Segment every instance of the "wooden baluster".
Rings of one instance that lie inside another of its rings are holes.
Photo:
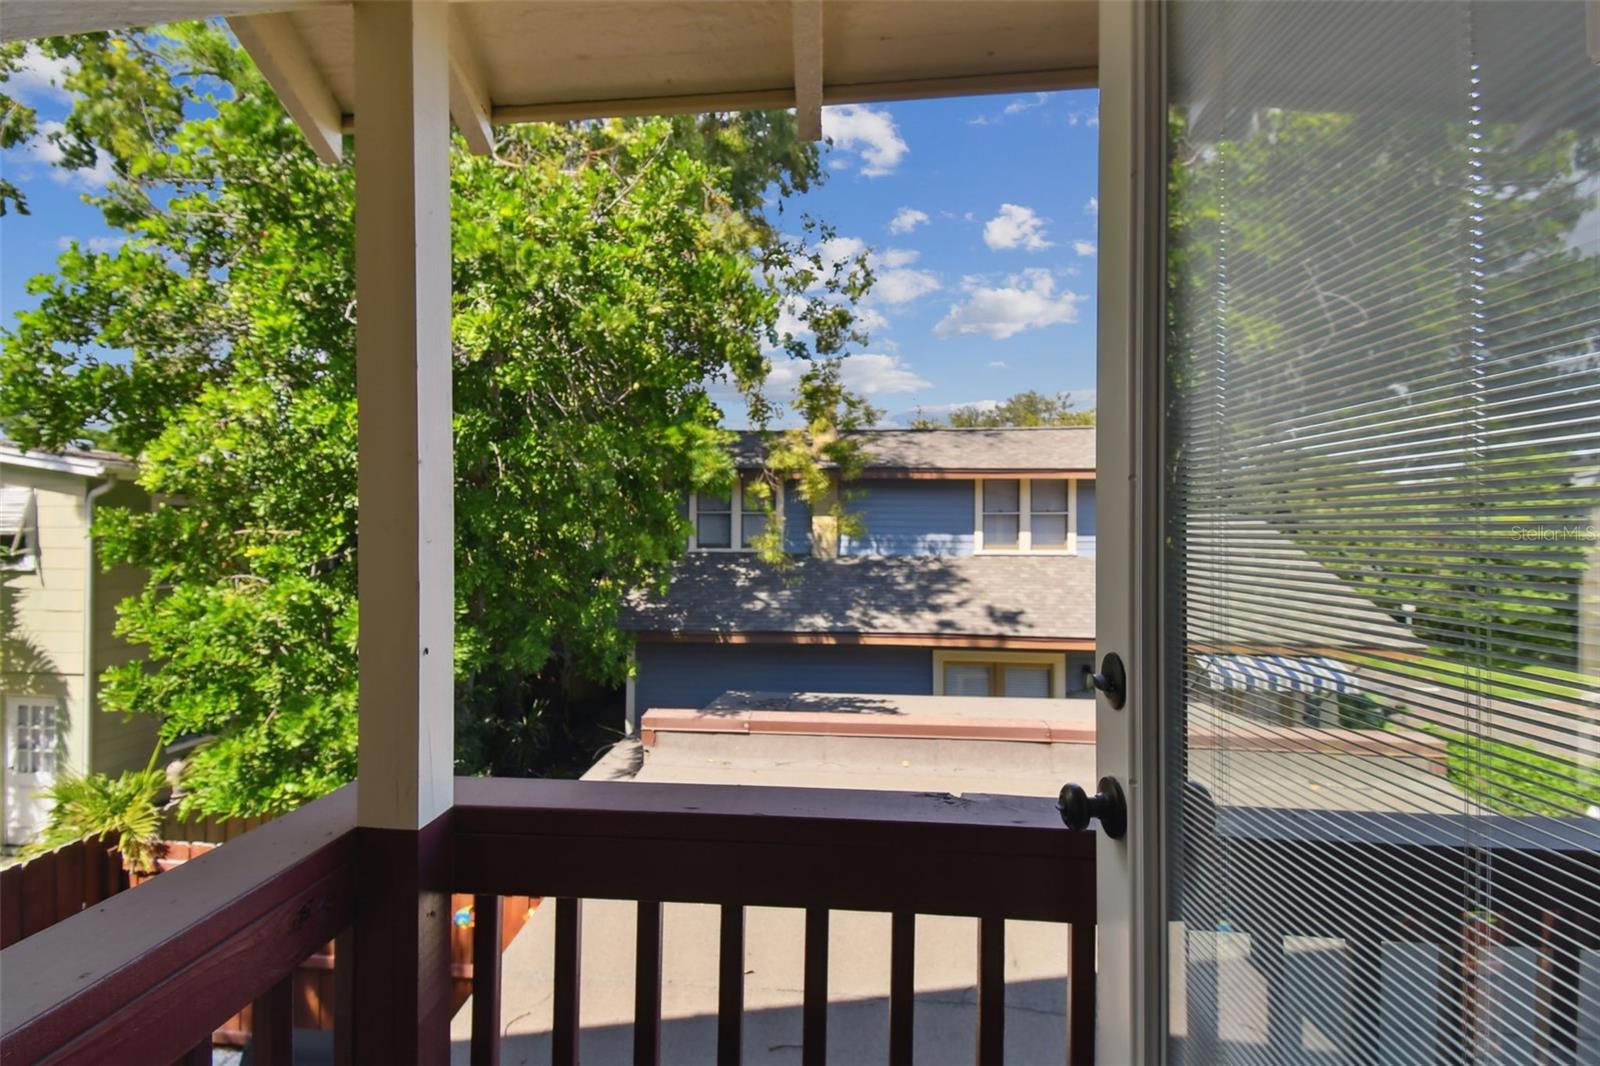
[[[495,895],[476,895],[474,901],[472,1010],[471,1015],[471,1048],[470,1059],[474,1066],[499,1066],[500,1054],[502,908],[500,898]]]
[[[741,905],[723,905],[721,911],[719,966],[717,1064],[721,1066],[738,1066],[742,1059],[742,1026],[745,949],[745,914]]]
[[[998,1066],[1003,1060],[1004,1048],[1005,976],[1005,920],[998,917],[984,917],[980,919],[978,941],[978,1023],[976,1060],[979,1066]]]
[[[552,1030],[552,1066],[578,1066],[579,1056],[582,899],[561,898],[556,900],[553,1025]]]
[[[661,1035],[663,911],[661,902],[639,901],[637,911],[634,1035],[634,1066],[659,1066]]]
[[[1078,922],[1070,925],[1070,967],[1068,983],[1068,1061],[1071,1066],[1092,1066],[1094,1061],[1096,993],[1096,930],[1093,922]]]
[[[355,992],[354,987],[354,929],[349,927],[338,934],[334,942],[333,1063],[337,1066],[353,1066]]]
[[[293,1015],[294,971],[278,981],[252,1002],[252,1062],[257,1066],[293,1066]]]
[[[889,1043],[889,1066],[910,1066],[913,1061],[914,1037],[915,913],[896,912],[892,915],[891,934]]]
[[[829,910],[815,907],[806,909],[804,945],[802,1066],[825,1066],[827,1055],[828,964],[829,960]]]

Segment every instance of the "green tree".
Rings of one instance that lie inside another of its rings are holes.
[[[357,617],[352,167],[320,164],[249,60],[215,24],[181,24],[160,29],[42,41],[45,51],[77,61],[67,86],[79,95],[59,139],[69,167],[108,153],[117,176],[95,204],[131,240],[112,255],[69,249],[54,274],[30,282],[41,303],[6,332],[0,363],[0,427],[25,445],[56,448],[97,434],[141,459],[141,482],[160,502],[149,514],[103,508],[96,518],[103,561],[147,567],[148,587],[121,606],[120,633],[145,648],[146,659],[111,671],[102,694],[108,708],[160,717],[162,737],[215,736],[192,760],[183,791],[188,808],[224,815],[285,811],[354,775]],[[850,311],[871,281],[863,259],[825,268],[813,246],[827,231],[808,219],[806,240],[784,238],[763,214],[763,196],[806,188],[821,177],[816,153],[782,112],[502,129],[493,160],[454,150],[452,170],[457,567],[458,764],[463,771],[531,772],[572,744],[562,696],[573,675],[619,683],[627,668],[627,644],[612,622],[628,590],[663,585],[689,534],[676,502],[683,488],[726,489],[733,477],[726,430],[707,383],[732,382],[758,426],[781,420],[786,408],[761,394],[773,350],[813,359],[796,404],[817,434],[858,417],[860,404],[837,387],[837,361],[864,338]],[[775,332],[785,303],[813,331],[810,344]]]
[[[1060,392],[1048,394],[1029,389],[989,408],[970,406],[958,408],[941,417],[926,416],[919,409],[910,427],[920,429],[943,428],[989,428],[1057,426],[1090,426],[1095,424],[1095,410],[1075,408],[1070,393]]]

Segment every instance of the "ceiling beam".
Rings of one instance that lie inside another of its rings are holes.
[[[449,108],[451,117],[474,154],[489,156],[494,155],[494,140],[491,122],[491,103],[482,69],[472,48],[469,32],[463,23],[463,16],[459,9],[452,9],[449,24]]]
[[[229,26],[306,136],[316,154],[327,163],[338,163],[342,157],[342,110],[311,58],[290,14],[276,13],[232,17],[228,21]]]
[[[822,138],[823,66],[822,0],[792,0],[792,42],[794,73],[794,87],[798,134],[802,140],[817,141]]]

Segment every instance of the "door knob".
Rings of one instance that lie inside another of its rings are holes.
[[[1121,839],[1126,835],[1127,821],[1125,796],[1121,787],[1115,778],[1107,776],[1100,779],[1097,793],[1091,797],[1080,785],[1070,783],[1063,786],[1059,795],[1058,806],[1063,822],[1068,828],[1079,831],[1088,829],[1091,819],[1098,820],[1102,831],[1112,839]]]
[[[1090,681],[1094,688],[1105,694],[1111,707],[1116,710],[1122,709],[1126,701],[1126,672],[1120,656],[1115,653],[1108,653],[1101,662],[1101,671],[1091,674]]]

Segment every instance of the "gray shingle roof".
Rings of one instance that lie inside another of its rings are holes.
[[[831,560],[802,557],[786,572],[739,554],[693,554],[680,563],[666,597],[636,596],[623,612],[621,628],[637,631],[692,633],[795,633],[996,636],[1048,639],[1093,639],[1095,578],[1093,557],[1047,556],[860,557]]]
[[[1095,470],[1095,427],[1042,427],[1036,428],[904,430],[865,430],[858,435],[866,439],[872,469],[913,471],[956,470],[966,471]],[[735,448],[736,465],[744,469],[761,465],[764,450],[760,435],[752,431],[741,432]]]

